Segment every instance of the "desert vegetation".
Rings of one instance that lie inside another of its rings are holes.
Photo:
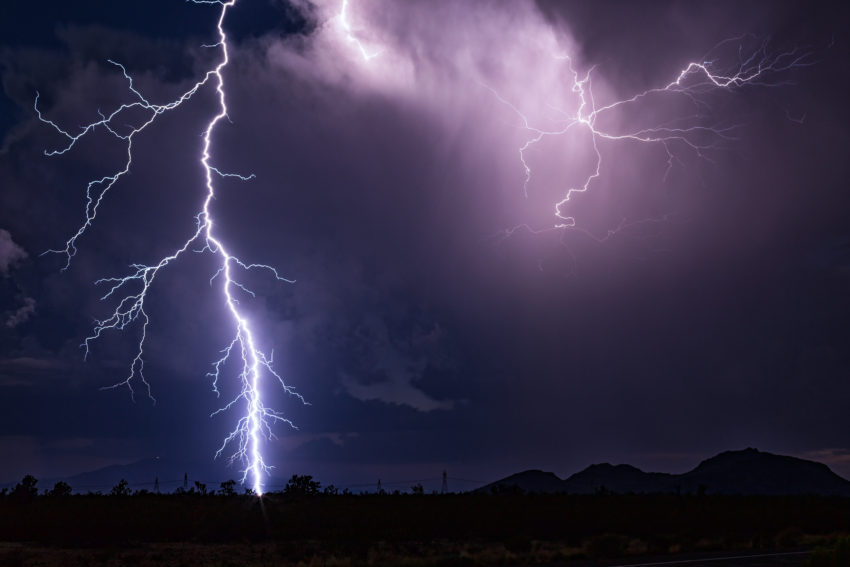
[[[168,494],[131,490],[123,480],[106,493],[73,494],[73,488],[61,482],[40,491],[37,479],[27,476],[11,490],[0,491],[0,565],[86,565],[105,564],[164,565],[509,565],[562,563],[577,560],[723,550],[820,549],[811,557],[812,565],[827,565],[848,546],[841,536],[850,533],[850,500],[836,497],[798,496],[717,496],[702,494],[525,494],[518,490],[502,490],[497,493],[427,494],[417,485],[404,492],[356,494],[323,486],[309,476],[292,476],[284,490],[256,497],[229,480],[214,489],[200,484]]]

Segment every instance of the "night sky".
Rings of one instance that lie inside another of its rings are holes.
[[[243,260],[274,265],[293,285],[256,274],[243,281],[258,295],[242,301],[281,375],[310,405],[267,384],[266,399],[299,426],[264,446],[277,478],[303,472],[339,484],[449,476],[484,481],[534,467],[566,476],[596,462],[630,463],[646,470],[684,472],[718,451],[748,447],[820,460],[850,478],[850,47],[848,10],[822,2],[351,1],[351,30],[373,58],[365,60],[339,24],[339,1],[240,0],[227,20],[232,60],[225,73],[230,118],[216,130],[212,161],[223,171],[257,175],[249,182],[221,178],[213,208],[220,236]],[[232,336],[210,255],[189,253],[161,273],[149,296],[145,371],[157,403],[123,388],[100,390],[126,378],[140,328],[103,334],[84,361],[79,344],[114,307],[94,280],[126,274],[131,263],[155,261],[185,241],[205,192],[199,157],[204,127],[217,108],[208,87],[137,138],[132,171],[109,193],[66,272],[62,256],[41,253],[61,246],[83,223],[87,182],[120,169],[127,147],[101,129],[62,156],[44,156],[64,142],[32,109],[37,90],[45,116],[72,131],[131,99],[123,76],[107,59],[122,63],[146,97],[162,104],[189,88],[219,57],[213,47],[217,8],[177,1],[12,2],[0,6],[0,481],[61,476],[157,456],[206,468],[241,410],[210,416],[226,400],[216,397],[207,373]],[[670,83],[689,62],[715,58],[719,69],[732,67],[765,40],[768,54],[798,50],[808,63],[733,89],[702,89],[697,97],[653,96],[600,118],[599,126],[612,130],[698,125],[726,132],[699,155],[684,144],[647,144],[628,140],[601,140],[601,176],[567,205],[576,227],[555,230],[554,203],[594,170],[593,145],[585,130],[547,137],[524,154],[532,171],[528,186],[518,148],[535,136],[500,96],[542,128],[559,129],[577,104],[566,54],[582,77],[590,68],[597,107]]]

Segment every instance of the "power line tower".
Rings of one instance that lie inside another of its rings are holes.
[[[382,480],[378,479],[377,486],[377,494],[381,494],[382,492],[382,488],[381,481]]]
[[[154,488],[154,492],[158,494],[160,493],[159,483],[158,476],[155,477]]]
[[[184,472],[183,490],[186,491],[188,490],[188,474]]]
[[[442,474],[442,481],[441,494],[445,494],[448,492],[447,477],[447,472],[444,470]]]

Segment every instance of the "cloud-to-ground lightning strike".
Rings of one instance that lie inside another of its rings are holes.
[[[707,126],[699,123],[699,115],[674,119],[677,125],[666,124],[622,132],[611,132],[597,126],[597,119],[606,113],[651,97],[661,95],[676,95],[685,97],[698,109],[703,103],[699,97],[710,90],[721,89],[729,90],[748,85],[769,85],[765,81],[769,75],[812,64],[809,52],[798,49],[772,54],[768,52],[769,43],[765,41],[747,56],[743,55],[743,47],[739,44],[737,64],[730,71],[714,70],[718,63],[707,56],[700,62],[690,62],[680,71],[675,80],[663,86],[644,91],[627,98],[598,106],[593,94],[591,75],[594,67],[581,76],[573,66],[571,56],[556,54],[555,59],[566,62],[571,81],[570,90],[575,94],[574,113],[560,112],[565,118],[558,128],[547,129],[532,125],[526,114],[490,86],[483,84],[500,102],[511,109],[531,136],[519,149],[519,158],[524,171],[523,194],[528,197],[533,172],[526,153],[546,137],[562,136],[574,128],[584,128],[589,135],[595,162],[581,184],[568,187],[559,201],[554,204],[555,225],[542,228],[533,228],[525,224],[507,230],[502,234],[508,236],[519,229],[525,229],[535,233],[555,229],[576,229],[593,236],[585,230],[576,228],[576,219],[566,211],[574,194],[587,192],[602,173],[603,155],[599,145],[599,140],[626,141],[662,145],[667,155],[666,178],[677,159],[673,149],[674,144],[696,153],[700,157],[705,157],[704,152],[716,146],[719,141],[733,139],[732,133],[736,126]],[[598,240],[604,240],[630,223],[623,222]],[[730,42],[741,42],[750,36],[742,36],[721,42],[712,51]]]
[[[238,379],[241,386],[236,397],[213,415],[243,403],[246,411],[216,453],[217,458],[229,447],[234,447],[229,460],[243,462],[242,484],[250,479],[255,494],[262,495],[262,483],[270,468],[263,456],[262,445],[264,439],[273,437],[272,426],[279,421],[294,427],[290,420],[264,404],[261,388],[264,379],[273,378],[288,393],[305,402],[273,368],[272,358],[260,350],[250,323],[239,306],[237,294],[255,295],[236,279],[239,271],[264,270],[277,280],[289,282],[271,266],[244,262],[230,253],[216,234],[211,208],[215,195],[215,178],[220,177],[236,177],[245,181],[254,177],[222,172],[211,163],[211,150],[215,129],[228,114],[223,73],[229,61],[227,37],[223,26],[228,11],[237,0],[189,0],[194,3],[220,5],[220,11],[217,23],[218,43],[207,47],[220,49],[221,57],[217,64],[186,92],[167,104],[153,104],[134,86],[132,78],[121,64],[109,61],[122,71],[134,101],[123,104],[109,114],[99,113],[100,119],[83,127],[79,133],[72,134],[44,116],[38,106],[38,94],[34,103],[38,118],[66,138],[67,142],[59,149],[44,152],[49,156],[62,154],[71,150],[80,139],[100,128],[126,143],[126,160],[121,170],[89,182],[86,191],[85,219],[80,227],[66,242],[64,248],[48,251],[63,255],[66,261],[63,270],[68,268],[77,251],[77,242],[95,220],[100,206],[110,189],[131,171],[134,140],[163,114],[177,108],[205,87],[214,89],[219,107],[204,129],[200,161],[204,174],[206,196],[196,217],[194,230],[181,246],[168,255],[151,264],[132,264],[129,275],[99,279],[96,283],[110,287],[102,299],[118,298],[117,305],[109,318],[97,321],[92,333],[83,343],[87,356],[90,343],[109,330],[122,330],[134,323],[140,324],[141,336],[127,378],[109,387],[127,386],[133,396],[133,380],[141,381],[152,399],[151,388],[144,374],[144,350],[149,317],[145,309],[146,298],[159,272],[194,246],[197,252],[208,252],[220,261],[219,267],[210,280],[210,284],[220,276],[223,301],[232,319],[236,334],[210,372],[216,394],[221,372],[226,362],[234,357],[240,366]],[[130,111],[144,111],[146,118],[123,134],[116,124]],[[127,291],[134,286],[137,291]]]

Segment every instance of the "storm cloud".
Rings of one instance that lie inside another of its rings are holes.
[[[8,276],[10,270],[18,261],[27,257],[27,253],[18,245],[13,241],[10,232],[0,228],[0,273],[4,276]]]
[[[548,468],[562,475],[602,459],[673,471],[685,470],[712,451],[749,446],[799,455],[821,455],[846,476],[850,350],[848,275],[848,135],[846,43],[839,32],[848,18],[802,3],[649,2],[638,9],[628,2],[352,2],[343,25],[339,1],[262,4],[280,23],[236,34],[226,74],[229,118],[217,131],[212,158],[220,170],[257,175],[248,182],[222,178],[214,208],[218,230],[242,259],[270,263],[296,284],[249,279],[257,298],[244,304],[282,374],[312,404],[306,407],[270,390],[271,401],[300,426],[271,450],[280,473],[320,471],[330,483],[448,467],[485,480],[518,468]],[[3,276],[17,265],[23,279],[3,297],[3,446],[21,443],[21,462],[0,470],[4,479],[28,472],[28,462],[69,469],[154,455],[212,456],[232,416],[207,417],[220,405],[205,374],[230,336],[206,256],[190,254],[166,272],[151,295],[146,371],[159,403],[131,402],[124,391],[97,391],[125,377],[138,331],[107,335],[83,363],[79,343],[111,308],[93,282],[162,256],[190,234],[203,189],[198,157],[201,133],[216,99],[205,90],[138,140],[132,173],[111,192],[67,272],[58,256],[35,254],[61,245],[83,220],[85,183],[120,166],[125,148],[102,131],[65,156],[43,156],[61,142],[31,110],[36,88],[45,117],[72,128],[129,99],[125,78],[105,58],[119,59],[152,102],[166,101],[192,84],[215,56],[207,7],[183,6],[177,17],[193,22],[186,36],[143,16],[125,23],[118,5],[80,22],[69,16],[54,31],[31,22],[51,43],[20,42],[3,48],[3,83],[10,114],[0,158],[0,223],[16,236],[0,230]],[[660,96],[600,117],[597,126],[615,134],[657,125],[713,127],[729,133],[706,149],[602,139],[600,176],[568,205],[576,227],[556,229],[555,204],[596,170],[597,155],[586,127],[544,137],[522,156],[519,150],[540,131],[558,131],[582,106],[574,82],[591,72],[593,104],[600,107],[670,83],[688,63],[712,54],[721,68],[735,68],[738,48],[757,51],[767,37],[769,53],[808,49],[813,64],[783,71],[747,87],[703,91],[698,98]],[[16,407],[41,400],[48,418],[29,431]],[[242,31],[260,23],[244,0],[232,13]],[[74,459],[54,450],[68,439],[98,440],[74,445]],[[81,410],[55,412],[65,392]]]

